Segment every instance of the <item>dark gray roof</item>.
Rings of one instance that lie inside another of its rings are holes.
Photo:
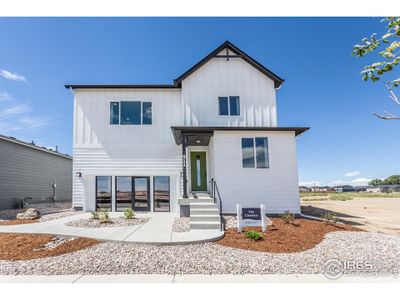
[[[189,133],[194,134],[198,133],[204,135],[208,133],[212,133],[215,131],[273,131],[277,132],[282,131],[288,131],[295,132],[295,136],[299,135],[310,129],[309,127],[238,127],[216,126],[213,127],[209,126],[172,126],[171,129],[172,129],[175,141],[178,146],[181,142],[181,138],[182,134]]]
[[[132,84],[87,84],[66,84],[65,87],[75,89],[116,89],[114,88],[123,89],[123,88],[130,89],[170,89],[181,88],[181,84],[183,80],[189,76],[207,62],[213,58],[216,57],[219,52],[226,48],[230,50],[235,53],[235,57],[239,57],[273,80],[275,84],[275,88],[277,88],[282,84],[284,80],[270,70],[241,50],[230,42],[226,41],[223,43],[201,60],[174,80],[174,84]],[[222,55],[221,57],[228,57]]]

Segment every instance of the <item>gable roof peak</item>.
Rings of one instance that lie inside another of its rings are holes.
[[[224,42],[196,64],[184,73],[174,80],[174,86],[180,87],[183,80],[189,76],[206,63],[213,58],[219,53],[226,48],[227,48],[233,52],[239,57],[241,58],[261,72],[272,80],[274,81],[275,88],[279,88],[281,84],[282,84],[284,80],[257,61],[251,57],[228,40]]]

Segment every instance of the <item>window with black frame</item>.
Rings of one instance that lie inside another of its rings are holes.
[[[96,209],[106,209],[111,210],[112,208],[112,177],[110,176],[96,176]]]
[[[113,125],[152,125],[152,102],[138,101],[121,101],[119,102],[110,102],[110,124]]]
[[[132,208],[132,177],[130,176],[116,176],[116,210],[118,211],[122,211],[127,208]]]
[[[153,180],[154,200],[154,211],[159,212],[169,212],[170,210],[170,180],[169,176],[154,176]]]
[[[256,168],[260,169],[269,168],[269,159],[268,138],[266,137],[258,137],[254,138],[241,138],[242,146],[242,168]]]

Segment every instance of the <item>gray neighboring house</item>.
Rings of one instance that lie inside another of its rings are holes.
[[[27,143],[11,137],[0,135],[0,209],[16,208],[19,205],[17,199],[21,197],[32,197],[26,201],[30,204],[49,203],[48,197],[53,195],[53,190],[52,184],[54,179],[56,186],[56,193],[55,198],[56,202],[72,201],[72,157],[46,148],[38,146],[33,143]]]

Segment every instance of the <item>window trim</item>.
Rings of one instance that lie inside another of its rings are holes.
[[[240,96],[236,96],[232,95],[229,96],[223,95],[219,96],[218,95],[217,108],[217,116],[220,117],[226,118],[227,117],[237,118],[241,116],[241,109],[240,100]],[[233,97],[237,97],[239,104],[239,114],[237,115],[231,115],[230,98]],[[220,114],[220,98],[227,98],[228,113],[229,114],[225,115]]]
[[[271,153],[269,145],[269,140],[268,136],[243,136],[241,137],[240,138],[240,143],[241,159],[241,163],[242,169],[254,169],[267,170],[271,168],[270,157],[270,153]],[[254,163],[254,167],[244,167],[243,164],[243,154],[242,139],[247,139],[245,138],[252,139],[253,139],[253,151]],[[267,152],[268,166],[266,167],[258,167],[257,153],[256,148],[256,138],[267,139]]]
[[[113,100],[109,102],[109,116],[110,122],[109,120],[109,125],[118,125],[127,126],[131,125],[136,126],[144,126],[153,125],[153,101],[149,100]],[[140,104],[140,124],[121,124],[121,120],[122,110],[121,102],[139,102]],[[111,104],[113,103],[118,103],[119,110],[118,123],[113,124],[112,122],[111,124]],[[151,116],[150,123],[146,123],[146,124],[143,123],[144,115],[143,104],[145,103],[150,103],[151,109]]]

